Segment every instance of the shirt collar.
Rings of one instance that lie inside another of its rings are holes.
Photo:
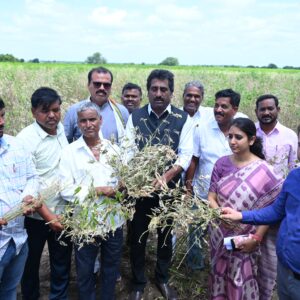
[[[74,142],[74,147],[75,145],[77,149],[83,148],[87,148],[88,147],[82,135]]]
[[[181,109],[181,110],[186,112],[190,117],[192,119],[199,119],[201,115],[200,109],[201,107],[200,105],[198,109],[193,116],[192,118],[188,113],[188,112],[185,111],[183,106],[179,108]]]
[[[40,126],[36,120],[35,120],[33,124],[34,127],[37,132],[41,138],[41,139],[45,139],[48,136],[54,136],[49,134],[44,130],[43,130],[41,126]],[[63,126],[61,122],[59,122],[57,126],[57,131],[56,135],[59,136],[59,135],[64,134],[64,130]]]
[[[148,105],[148,112],[149,116],[152,111],[157,117],[159,117],[152,109],[150,102]],[[171,104],[169,104],[161,115],[167,111],[169,112],[167,113],[171,113]]]
[[[85,149],[87,152],[89,148],[86,143],[83,137],[84,136],[80,136],[80,138],[78,138],[75,142],[71,143],[75,145],[77,149]],[[101,147],[103,147],[102,150],[107,148],[108,141],[107,140],[100,137],[101,141]]]
[[[201,115],[200,106],[198,110],[197,110],[192,118],[193,119],[200,119],[201,117]]]
[[[110,106],[111,108],[111,103],[109,102],[111,102],[109,98],[107,102],[106,102],[101,106],[99,106],[100,110],[104,109],[106,106]],[[91,97],[90,97],[87,99],[91,102],[92,102]]]
[[[278,133],[278,132],[282,131],[283,126],[277,119],[277,122],[274,128],[267,134],[261,129],[260,124],[259,122],[255,123],[257,124],[257,127],[258,131],[259,131],[264,134],[267,135],[269,135],[276,132]]]

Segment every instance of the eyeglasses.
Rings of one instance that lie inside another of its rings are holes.
[[[97,82],[93,81],[92,83],[95,88],[100,88],[103,84],[104,89],[106,90],[110,89],[112,84],[107,82]]]

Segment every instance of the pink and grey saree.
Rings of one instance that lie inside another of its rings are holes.
[[[264,238],[260,256],[259,249],[251,253],[245,253],[238,251],[227,251],[223,244],[224,237],[253,233],[256,231],[255,226],[242,224],[234,228],[227,228],[221,223],[211,226],[210,230],[211,260],[212,266],[210,280],[211,299],[215,300],[230,299],[228,300],[266,299],[270,298],[262,296],[261,290],[271,295],[274,286],[276,274],[276,270],[268,270],[268,276],[271,280],[263,282],[257,277],[266,275],[263,269],[265,266],[260,265],[259,260],[263,259],[267,252],[272,255],[272,259],[275,259],[274,265],[276,266],[276,262],[275,245],[269,242],[269,237]],[[250,210],[260,208],[268,205],[274,201],[281,188],[281,184],[282,180],[275,174],[270,166],[265,161],[261,160],[256,161],[244,167],[240,168],[234,167],[228,155],[218,160],[215,165],[212,176],[210,191],[217,193],[217,200],[220,207],[231,207],[238,210]],[[260,282],[263,286],[258,286]]]

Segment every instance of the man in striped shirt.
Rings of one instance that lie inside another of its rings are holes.
[[[5,116],[5,106],[3,101],[0,97],[0,300],[11,300],[16,299],[16,290],[21,278],[28,252],[27,241],[27,234],[24,228],[24,217],[20,216],[7,222],[4,217],[6,212],[10,211],[14,207],[24,201],[31,201],[37,194],[39,186],[37,174],[30,156],[24,149],[20,142],[14,137],[4,134]]]

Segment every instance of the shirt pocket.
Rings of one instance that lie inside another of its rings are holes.
[[[17,159],[14,161],[5,161],[3,164],[4,172],[4,176],[6,180],[8,187],[12,189],[13,190],[18,190],[23,191],[24,188],[26,184],[26,161],[21,159]]]

